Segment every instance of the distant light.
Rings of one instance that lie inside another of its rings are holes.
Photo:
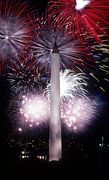
[[[23,151],[20,153],[25,154],[25,152]]]
[[[76,8],[77,10],[81,10],[82,9],[90,3],[90,1],[88,0],[76,0]]]
[[[104,141],[104,137],[102,135],[102,141]]]
[[[45,157],[45,156],[37,156],[37,158],[41,160],[42,158],[44,161]]]
[[[22,132],[22,128],[19,128],[18,131],[21,132]]]
[[[24,156],[23,154],[22,159],[26,159],[30,157],[27,155]]]

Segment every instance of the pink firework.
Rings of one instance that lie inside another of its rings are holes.
[[[90,124],[97,112],[97,104],[96,102],[85,97],[81,98],[76,99],[76,101],[70,101],[63,105],[61,109],[61,118],[63,119],[64,123],[68,129],[73,130],[75,132],[79,132],[85,130],[88,125],[90,125]]]
[[[1,1],[0,2],[0,58],[4,60],[4,59],[8,59],[10,57],[15,57],[18,53],[22,51],[23,48],[29,44],[31,39],[32,33],[31,25],[30,22],[29,17],[31,14],[29,7],[27,3],[21,3],[20,1],[14,0],[10,1],[12,0],[6,1],[7,0],[3,0]]]
[[[24,125],[26,125],[30,127],[37,126],[41,125],[42,124],[48,120],[49,116],[49,104],[47,100],[45,99],[47,98],[42,97],[39,95],[28,95],[26,96],[22,96],[22,100],[20,110],[21,119],[23,120],[22,123]]]
[[[49,17],[50,23],[52,23],[54,27],[65,29],[68,32],[72,33],[72,35],[77,37],[83,35],[85,38],[87,35],[94,37],[97,41],[101,42],[101,37],[104,36],[108,36],[109,18],[109,12],[108,14],[109,8],[109,1],[107,0],[65,0],[61,0],[55,1],[57,0],[51,0],[48,7]]]

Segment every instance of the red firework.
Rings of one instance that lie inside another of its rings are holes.
[[[109,8],[109,0],[61,0],[55,1],[57,0],[51,0],[48,5],[49,21],[53,26],[62,29],[60,28],[64,28],[65,30],[65,32],[69,32],[73,34],[72,35],[77,37],[82,35],[86,38],[87,35],[94,37],[98,42],[101,42],[102,41],[102,37],[104,36],[108,37],[109,17],[109,12],[108,14]],[[80,3],[85,3],[84,7],[83,5],[82,7]],[[79,5],[79,7],[77,7],[77,2]]]

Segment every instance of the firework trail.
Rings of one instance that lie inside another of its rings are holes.
[[[107,91],[108,93],[108,89],[107,86],[108,88],[109,78],[109,52],[108,54],[109,50],[109,46],[108,41],[105,41],[105,44],[98,44],[98,43],[94,45],[92,45],[92,51],[91,51],[93,58],[95,62],[95,68],[92,68],[91,72],[90,70],[90,80],[91,78],[94,85],[95,86],[99,88],[97,89],[100,89],[105,92]]]
[[[108,59],[107,61],[108,55],[106,52],[108,52],[109,47],[108,43],[109,42],[104,39],[102,44],[97,43],[94,39],[89,36],[86,37],[84,44],[82,40],[82,46],[81,44],[81,40],[75,40],[70,36],[65,35],[62,31],[55,30],[54,31],[50,25],[49,27],[47,20],[43,19],[39,20],[41,19],[36,19],[36,34],[33,41],[32,46],[33,53],[36,58],[37,58],[39,63],[43,66],[47,68],[49,67],[48,71],[50,72],[51,61],[51,57],[55,41],[59,52],[60,62],[61,66],[59,67],[62,69],[69,69],[73,70],[77,73],[84,73],[91,80],[93,88],[97,87],[104,91],[105,91],[104,85],[103,81],[107,79],[108,79],[107,75]]]
[[[36,28],[36,34],[33,40],[32,45],[32,50],[34,55],[38,60],[39,63],[43,66],[49,66],[49,71],[51,71],[51,94],[50,98],[51,102],[50,119],[49,126],[50,131],[49,148],[49,160],[59,160],[61,157],[61,148],[62,150],[61,143],[61,133],[60,112],[60,86],[59,75],[60,69],[63,69],[68,68],[73,70],[77,73],[84,73],[89,76],[94,77],[91,70],[95,73],[95,65],[96,63],[94,59],[91,59],[87,60],[87,56],[93,55],[93,53],[89,51],[89,54],[87,54],[87,50],[89,49],[89,43],[87,48],[83,45],[80,46],[79,39],[78,41],[74,41],[74,37],[73,39],[72,36],[65,36],[65,34],[61,31],[54,30],[49,26],[47,22],[44,21],[39,28],[39,23],[38,26],[38,31]]]
[[[56,0],[52,0],[49,2],[48,11],[49,17],[48,17],[50,22],[55,28],[64,29],[65,29],[66,32],[71,32],[73,36],[80,37],[81,35],[85,37],[83,38],[86,39],[87,37],[87,35],[94,37],[98,42],[101,42],[102,38],[101,35],[104,36],[108,37],[109,15],[108,11],[109,9],[109,4],[108,0],[103,0],[105,1],[99,0],[100,1],[94,0],[62,0],[54,1]]]
[[[55,42],[56,44],[59,52],[61,67],[65,68],[67,67],[71,67],[71,63],[74,64],[72,63],[78,62],[78,65],[81,60],[81,56],[82,58],[84,54],[87,54],[83,51],[87,51],[87,49],[84,45],[80,45],[79,39],[78,41],[75,41],[72,37],[68,36],[65,36],[63,32],[56,31],[54,30],[48,25],[47,20],[43,20],[45,21],[39,19],[39,22],[37,22],[36,27],[36,33],[33,39],[32,44],[32,51],[33,53],[41,64],[43,66],[50,66],[51,61],[51,57]]]
[[[34,58],[32,53],[27,51],[24,51],[26,52],[20,55],[16,57],[18,58],[14,59],[10,59],[10,62],[8,66],[8,72],[6,76],[11,88],[11,93],[16,94],[22,93],[22,95],[26,93],[33,92],[35,93],[36,92],[40,91],[41,94],[43,80],[41,80],[41,70],[36,60],[36,58]]]
[[[81,97],[82,97],[86,96],[87,90],[86,92],[85,86],[87,86],[87,84],[85,74],[81,73],[79,73],[75,74],[75,72],[68,69],[63,70],[65,71],[60,71],[60,95],[61,101],[65,102],[66,101],[72,100],[74,102],[76,98]],[[49,99],[50,99],[51,91],[51,84],[50,82],[47,86],[46,90],[45,88],[45,93],[48,98]]]

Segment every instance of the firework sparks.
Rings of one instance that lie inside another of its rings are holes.
[[[22,123],[25,123],[29,125],[29,127],[32,127],[34,125],[38,126],[47,121],[49,117],[49,106],[48,102],[44,97],[32,95],[27,95],[29,96],[23,96],[22,99],[20,110],[20,114],[24,122]]]
[[[81,73],[76,74],[72,71],[68,69],[65,70],[60,72],[60,95],[61,101],[66,101],[67,99],[67,101],[71,99],[73,102],[77,97],[84,96],[85,96],[87,91],[86,90],[84,87],[88,85],[87,84],[85,80],[86,79],[85,74]],[[51,84],[48,84],[46,90],[45,88],[45,93],[50,100],[51,88]]]
[[[102,87],[104,90],[103,83],[99,83],[104,81],[100,79],[108,79],[105,73],[105,69],[107,72],[107,68],[104,68],[104,65],[108,66],[106,62],[105,64],[105,59],[107,59],[107,57],[102,55],[103,53],[97,46],[97,44],[98,44],[99,48],[101,46],[93,40],[94,39],[89,36],[87,36],[86,43],[85,41],[83,45],[80,45],[80,41],[74,40],[70,35],[70,37],[65,35],[62,31],[59,32],[58,30],[54,31],[47,23],[45,19],[44,22],[42,19],[38,21],[38,18],[37,21],[39,22],[38,27],[36,25],[36,29],[38,29],[38,33],[36,35],[32,44],[32,48],[34,56],[36,57],[43,67],[44,66],[49,67],[48,71],[50,72],[51,58],[53,49],[55,42],[56,42],[59,53],[60,61],[62,70],[63,69],[71,69],[75,71],[77,73],[84,73],[93,83],[93,87],[94,89],[97,83],[97,88]],[[105,46],[101,49],[108,53],[108,45]],[[105,44],[105,41],[103,41],[103,44]]]
[[[62,0],[54,1],[56,0],[51,0],[49,4],[48,13],[49,11],[49,19],[51,23],[52,23],[54,27],[63,29],[63,28],[68,32],[72,32],[72,35],[77,37],[83,35],[86,37],[87,34],[95,38],[97,41],[101,42],[101,35],[104,35],[108,37],[108,28],[105,27],[109,25],[108,21],[109,19],[108,11],[109,7],[109,3],[108,0],[103,1],[99,0],[100,1],[92,0],[94,1],[88,0],[67,0],[69,1]],[[103,13],[103,17],[102,15]]]
[[[24,56],[19,56],[15,59],[13,60],[15,61],[11,60],[10,59],[10,63],[8,67],[9,68],[8,72],[7,79],[8,80],[11,87],[11,91],[17,93],[15,94],[21,93],[23,94],[31,92],[37,92],[39,89],[41,92],[41,87],[42,87],[40,75],[41,71],[40,72],[39,67],[36,61],[36,60],[30,52],[24,52],[26,53],[22,55]]]
[[[32,43],[32,49],[33,53],[41,64],[45,66],[46,66],[50,65],[52,52],[54,47],[55,42],[56,44],[59,52],[61,67],[71,67],[71,63],[74,64],[75,64],[75,62],[78,62],[78,65],[81,60],[81,58],[83,55],[85,51],[86,53],[87,49],[85,46],[80,45],[79,39],[78,41],[74,41],[73,37],[65,36],[63,32],[55,31],[48,25],[47,26],[47,22],[43,21],[43,27],[41,23],[40,27],[41,26],[39,29],[38,27],[38,32],[35,36]],[[37,29],[36,30],[37,32]]]
[[[27,4],[28,3],[23,3],[15,1],[8,1],[4,0],[0,2],[0,41],[0,57],[3,59],[8,59],[9,57],[13,57],[15,58],[18,53],[21,52],[24,47],[28,44],[31,39],[32,32],[29,19],[28,17],[30,14],[29,8]]]
[[[94,55],[95,63],[96,70],[95,72],[93,71],[90,72],[90,76],[94,77],[93,78],[93,81],[95,78],[95,84],[99,87],[100,87],[101,90],[105,92],[106,91],[108,91],[108,87],[107,89],[108,84],[107,84],[109,81],[109,54],[108,56],[109,51],[109,47],[108,42],[104,42],[107,44],[100,44],[102,45],[97,44],[93,46],[92,47],[93,50],[92,51],[93,57]]]
[[[22,93],[19,93],[19,94],[15,96],[11,96],[7,110],[7,114],[9,119],[10,119],[10,124],[12,128],[16,129],[20,132],[25,132],[32,129],[37,129],[38,131],[41,130],[48,125],[48,120],[50,116],[50,104],[46,97],[43,96],[43,94],[31,93],[26,94],[22,95]]]
[[[50,117],[50,102],[44,97],[41,95],[29,94],[20,97],[20,100],[17,101],[15,100],[11,102],[12,104],[10,105],[9,112],[11,112],[11,120],[12,118],[15,120],[16,118],[16,122],[14,121],[14,126],[17,122],[20,126],[19,131],[22,131],[23,128],[30,128],[42,126],[44,124],[48,123],[48,121]],[[61,114],[62,124],[64,124],[68,130],[75,132],[80,132],[86,130],[87,128],[92,122],[95,118],[95,114],[96,116],[98,111],[97,105],[98,106],[97,102],[86,97],[79,97],[81,98],[76,98],[76,101],[68,100],[70,101],[62,102],[61,105]],[[13,106],[14,102],[18,104]]]
[[[32,45],[33,54],[37,57],[38,61],[45,66],[50,64],[51,72],[51,94],[50,98],[51,106],[49,126],[50,130],[49,143],[49,161],[55,160],[58,161],[62,156],[62,146],[61,129],[60,108],[60,88],[59,77],[60,67],[64,69],[69,67],[73,69],[77,66],[74,64],[79,64],[79,62],[83,60],[81,60],[82,52],[84,52],[83,54],[86,52],[81,50],[83,50],[82,46],[79,46],[79,42],[78,44],[77,41],[73,41],[72,37],[68,36],[64,36],[64,33],[57,31],[51,30],[53,29],[48,26],[47,28],[45,21],[43,27],[41,23],[41,28],[39,29],[37,34],[34,39]]]
[[[96,113],[97,115],[97,103],[93,100],[91,100],[85,97],[81,98],[77,98],[75,102],[71,101],[71,100],[62,106],[61,111],[61,117],[63,121],[63,122],[66,126],[69,129],[75,131],[73,132],[77,132],[85,130],[90,124],[92,120],[95,116]]]

